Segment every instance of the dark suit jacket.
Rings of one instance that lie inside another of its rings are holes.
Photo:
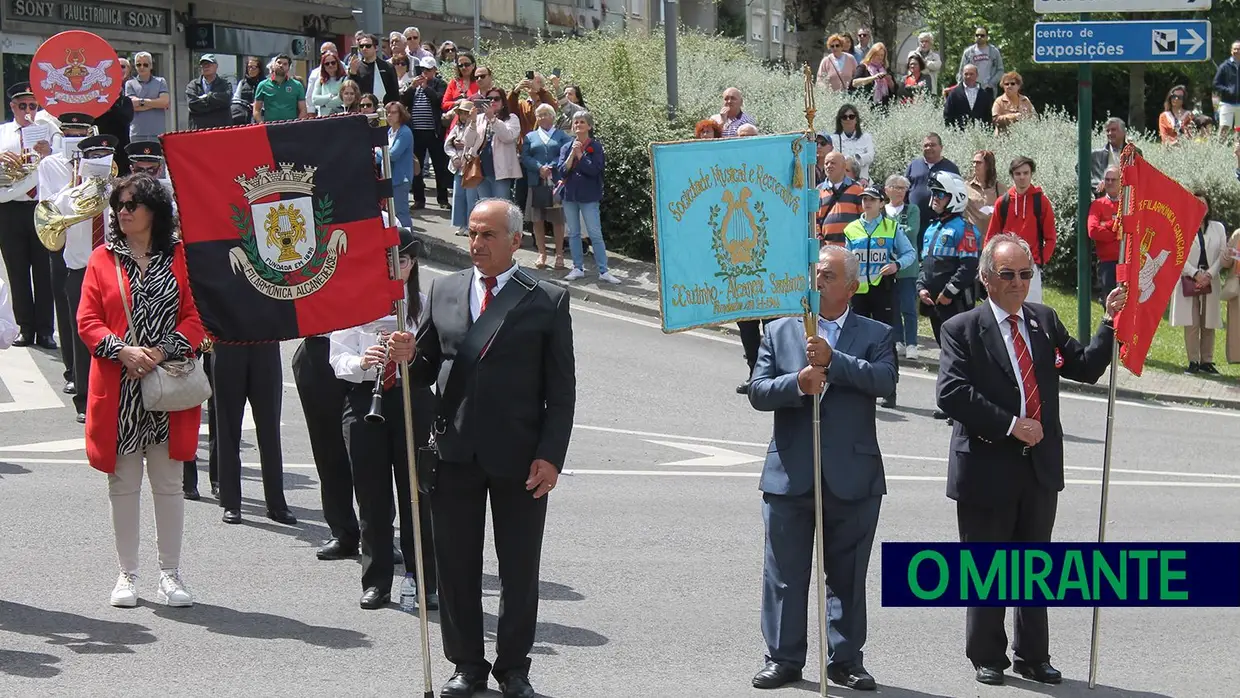
[[[965,127],[970,119],[988,125],[992,122],[992,109],[994,98],[993,92],[985,88],[980,88],[973,109],[970,109],[968,99],[963,84],[959,84],[951,89],[945,101],[943,116],[946,125],[956,127]]]
[[[114,160],[117,164],[118,176],[124,176],[130,173],[130,165],[125,147],[130,144],[130,127],[134,114],[132,100],[122,94],[104,114],[95,119],[95,124],[100,134],[114,135],[118,140],[118,144],[115,150]]]
[[[381,80],[385,90],[385,95],[381,101],[385,104],[396,101],[400,99],[399,86],[394,69],[390,63],[381,58],[377,58],[376,62],[372,65],[358,59],[358,72],[356,76],[351,76],[362,88],[363,93],[375,93],[374,80]],[[377,70],[378,76],[373,75]]]
[[[1013,500],[1019,492],[1019,468],[1025,468],[1029,458],[1021,455],[1023,443],[1007,435],[1013,417],[1020,415],[1020,389],[998,322],[989,302],[984,303],[943,323],[941,334],[941,356],[937,386],[937,404],[954,422],[948,468],[947,495],[954,500],[998,504]],[[1031,449],[1032,462],[1038,485],[1056,492],[1064,489],[1063,458],[1063,430],[1060,422],[1059,377],[1085,383],[1094,383],[1104,374],[1111,358],[1114,335],[1112,327],[1104,322],[1088,346],[1071,337],[1052,308],[1040,304],[1026,303],[1024,309],[1041,404],[1042,441]],[[1062,358],[1062,367],[1056,369],[1056,350]]]
[[[1104,178],[1105,172],[1110,163],[1110,154],[1105,144],[1103,148],[1097,149],[1091,151],[1091,188],[1096,194],[1100,184]],[[1137,154],[1142,154],[1141,149],[1135,148]]]
[[[821,441],[824,484],[836,498],[853,501],[886,494],[883,464],[876,433],[876,398],[890,395],[896,388],[897,372],[890,326],[850,311],[840,332],[828,374],[828,386],[821,403]],[[762,492],[778,495],[802,495],[813,491],[813,452],[812,397],[799,394],[797,375],[807,364],[804,322],[801,318],[782,318],[768,324],[760,348],[748,395],[754,409],[774,412],[774,429],[759,484]]]
[[[527,479],[533,460],[543,458],[562,470],[570,438],[575,408],[575,363],[568,292],[542,281],[528,293],[516,279],[510,279],[496,298],[512,293],[525,294],[509,314],[468,376],[456,405],[441,403],[439,412],[447,429],[436,437],[441,459],[449,463],[475,460],[490,476]],[[438,393],[442,396],[459,347],[471,326],[470,297],[474,272],[472,268],[433,280],[419,326],[416,357],[410,365],[411,381],[418,385],[436,384]]]

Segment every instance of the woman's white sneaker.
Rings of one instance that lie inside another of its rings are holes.
[[[617,285],[622,284],[621,280],[614,276],[609,272],[599,275],[599,280],[606,283]]]
[[[118,577],[116,584],[110,596],[110,605],[116,607],[129,608],[137,606],[137,598],[136,585],[137,575],[133,573],[121,572]]]
[[[171,607],[189,607],[193,605],[193,599],[191,595],[186,589],[177,570],[161,571],[157,594],[157,600]]]
[[[580,279],[585,276],[584,270],[579,268],[573,268],[564,278],[565,281],[572,281]]]

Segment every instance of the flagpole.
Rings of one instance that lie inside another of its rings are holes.
[[[817,619],[819,642],[820,696],[828,697],[827,657],[828,659],[826,618],[827,614],[824,523],[822,479],[821,430],[821,395],[811,396],[812,412],[812,441],[815,511],[815,571],[817,594]],[[804,331],[808,341],[817,335],[819,309],[816,303],[810,304],[816,297],[817,256],[810,260],[809,270],[809,282],[804,308]],[[805,80],[805,114],[808,126],[806,134],[809,148],[816,147],[816,135],[814,129],[814,121],[816,113],[814,92],[813,73],[809,65],[803,65]],[[807,206],[807,219],[810,238],[814,237],[814,224],[815,209]],[[816,157],[813,161],[807,156],[810,165],[805,168],[810,177],[806,185],[812,186]],[[798,161],[793,170],[802,169]],[[810,154],[817,151],[809,149]]]
[[[416,464],[416,447],[414,434],[409,369],[407,362],[400,362],[400,368],[406,455],[410,487],[415,555],[414,563],[417,580],[418,609],[423,675],[424,698],[433,698],[434,692],[432,687],[425,569],[423,562],[422,526],[420,514],[420,495]],[[407,301],[403,298],[396,303],[396,316],[397,332],[407,332]],[[391,278],[399,280],[399,245],[389,248],[389,262]],[[392,175],[392,166],[389,146],[381,146],[383,175],[390,180]],[[390,196],[387,200],[387,211],[390,226],[398,226],[394,198]],[[410,561],[406,560],[406,569]]]
[[[1113,334],[1108,393],[1108,401],[1102,474],[1098,534],[1098,542],[1103,543],[1106,539],[1107,510],[1113,449],[1114,416],[1117,393],[1117,381],[1119,368],[1119,342]],[[1088,685],[1090,689],[1095,689],[1099,651],[1100,607],[1095,606],[1092,611],[1090,654]],[[1123,215],[1127,209],[1128,193],[1123,185],[1121,167],[1121,192],[1120,207],[1116,214],[1117,232],[1120,243],[1119,261],[1122,266],[1127,263],[1128,243],[1129,237],[1123,229]],[[1126,288],[1130,285],[1126,272],[1120,284]],[[1131,160],[1131,152],[1128,145],[1125,149],[1125,153]],[[1104,306],[1104,317],[1107,311]],[[1110,291],[1104,291],[1109,295]]]

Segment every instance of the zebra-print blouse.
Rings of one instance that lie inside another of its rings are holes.
[[[129,282],[130,304],[134,326],[130,328],[126,341],[115,335],[108,335],[96,347],[95,356],[119,362],[120,350],[127,345],[162,348],[167,359],[183,358],[191,349],[186,337],[176,331],[180,300],[179,287],[172,268],[174,255],[156,252],[151,256],[144,276],[131,254],[124,237],[106,245],[120,260]],[[169,441],[168,413],[146,411],[143,405],[139,381],[130,379],[122,372],[118,417],[118,455],[127,455],[143,451],[145,447]]]

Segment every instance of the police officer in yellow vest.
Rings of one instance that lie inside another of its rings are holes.
[[[916,264],[916,251],[905,235],[898,232],[898,222],[884,214],[885,197],[879,185],[871,184],[861,194],[862,216],[848,224],[844,230],[846,246],[859,260],[859,286],[851,302],[851,311],[868,318],[889,324],[892,317],[894,296],[895,276],[898,270]],[[895,391],[883,399],[883,407],[894,408],[896,404]]]

